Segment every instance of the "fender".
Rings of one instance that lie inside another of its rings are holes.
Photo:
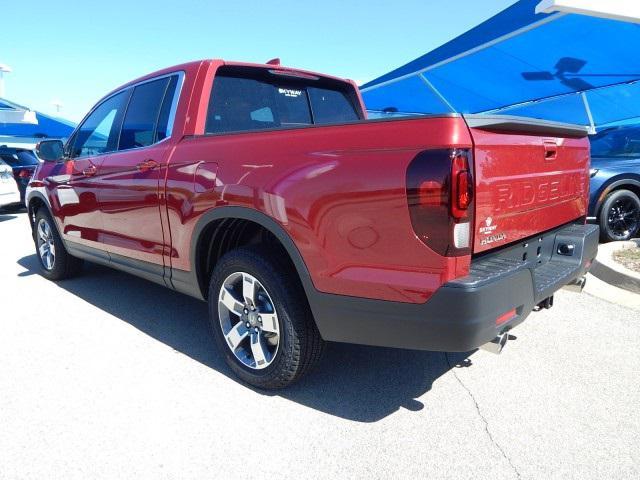
[[[597,202],[594,210],[593,211],[595,217],[598,217],[603,203],[608,194],[619,187],[630,185],[635,187],[640,191],[640,176],[636,177],[622,176],[616,176],[606,182],[601,188],[597,198]]]
[[[25,206],[27,207],[28,217],[31,228],[33,233],[34,222],[33,213],[31,205],[32,200],[36,198],[40,199],[44,204],[48,210],[51,216],[56,224],[56,228],[60,231],[59,225],[57,225],[57,220],[51,211],[51,207],[49,199],[46,194],[45,187],[32,187],[28,186],[25,196]]]
[[[187,272],[176,269],[171,269],[171,285],[177,290],[199,299],[204,300],[203,292],[207,285],[202,285],[199,279],[196,257],[199,242],[204,229],[214,221],[225,219],[238,219],[251,221],[261,226],[274,235],[283,246],[292,260],[308,299],[316,292],[307,267],[297,247],[285,229],[272,218],[262,212],[245,207],[235,206],[223,206],[214,208],[202,214],[195,226],[191,240],[190,251],[190,259],[191,271]]]

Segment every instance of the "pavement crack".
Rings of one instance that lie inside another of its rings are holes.
[[[457,381],[467,393],[473,402],[477,413],[484,425],[484,429],[490,441],[508,463],[514,472],[517,479],[521,479],[522,477],[519,471],[501,446],[493,436],[490,430],[488,421],[482,413],[477,400],[469,388],[465,385],[457,374],[455,365],[452,365],[448,353],[444,353],[446,361],[453,374]]]

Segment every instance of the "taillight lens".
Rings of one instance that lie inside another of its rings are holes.
[[[471,245],[470,224],[472,220],[473,189],[474,187],[471,166],[471,151],[464,149],[438,149],[423,151],[413,159],[407,171],[407,196],[410,216],[415,233],[426,245],[441,255],[456,256],[469,254]]]
[[[18,177],[22,179],[27,179],[31,177],[32,176],[32,172],[31,171],[26,169],[19,170]]]
[[[466,217],[473,198],[473,184],[467,151],[457,151],[452,162],[452,180],[453,178],[451,193],[452,197],[451,208],[451,213],[454,218],[458,219],[462,219]]]

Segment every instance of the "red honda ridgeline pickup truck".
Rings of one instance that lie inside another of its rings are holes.
[[[281,388],[300,378],[319,359],[325,341],[444,351],[469,351],[486,344],[500,350],[510,329],[524,320],[531,311],[551,306],[554,292],[569,283],[579,288],[597,250],[598,227],[585,224],[589,178],[589,147],[584,128],[511,117],[438,115],[368,121],[355,82],[267,63],[262,65],[205,60],[169,68],[128,83],[101,99],[66,142],[42,141],[38,153],[44,161],[30,183],[26,202],[43,276],[57,281],[77,273],[83,259],[108,265],[207,301],[215,340],[230,366],[242,380],[262,388]]]

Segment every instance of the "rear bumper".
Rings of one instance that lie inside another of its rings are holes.
[[[392,347],[441,351],[471,351],[525,320],[534,307],[558,290],[586,273],[597,253],[598,229],[597,225],[571,225],[522,242],[518,244],[474,260],[470,275],[444,285],[424,304],[418,305],[365,299],[324,294],[314,295],[310,302],[320,332],[325,340]],[[562,255],[557,252],[561,245],[573,245],[571,255]],[[515,309],[515,313],[506,322],[496,325],[496,320]]]

